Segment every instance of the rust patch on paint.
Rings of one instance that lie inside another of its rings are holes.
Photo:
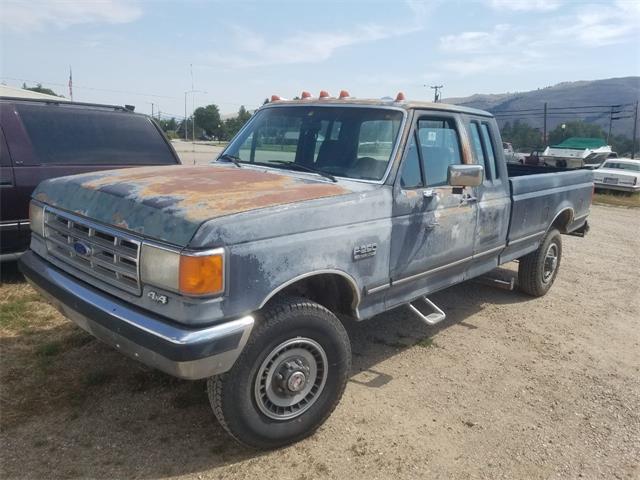
[[[200,221],[251,210],[345,194],[351,191],[338,185],[280,174],[276,172],[223,166],[196,166],[192,167],[178,166],[176,167],[148,167],[114,171],[100,178],[90,180],[81,184],[83,188],[98,190],[108,192],[112,190],[122,196],[146,203],[156,203],[158,208],[170,208],[178,211],[187,219]],[[119,223],[117,218],[113,223]]]

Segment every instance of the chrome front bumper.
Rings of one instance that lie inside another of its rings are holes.
[[[200,379],[223,373],[230,369],[246,344],[254,324],[254,318],[250,315],[209,327],[193,329],[177,325],[104,293],[65,273],[33,252],[29,251],[19,259],[19,266],[29,283],[54,305],[61,313],[95,337],[125,354],[150,366],[182,379]]]

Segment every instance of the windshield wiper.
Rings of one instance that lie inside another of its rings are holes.
[[[241,163],[240,165],[241,158],[237,156],[225,153],[218,157],[218,160],[225,160],[233,163],[236,167],[241,168],[242,168]]]
[[[317,174],[329,179],[333,182],[337,182],[337,180],[334,176],[330,174],[314,168],[304,165],[292,162],[279,160],[272,160],[267,163],[274,163],[283,165],[287,165],[297,169]]]

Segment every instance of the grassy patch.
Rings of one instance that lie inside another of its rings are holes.
[[[30,323],[30,313],[32,313],[33,302],[38,302],[42,299],[37,293],[27,293],[23,295],[9,295],[5,301],[0,302],[0,328],[12,330],[21,330],[28,327]]]
[[[393,339],[382,338],[378,337],[370,337],[371,341],[376,344],[383,345],[389,347],[398,349],[402,349],[408,347],[408,345],[402,342],[397,341]]]
[[[598,191],[594,194],[593,203],[596,204],[631,207],[640,207],[640,193],[629,194],[624,192],[602,191]]]
[[[111,372],[98,370],[100,371],[93,371],[86,374],[83,380],[84,385],[88,387],[96,387],[104,385],[110,382],[115,379],[115,374]]]
[[[63,350],[61,343],[57,342],[51,342],[49,343],[42,344],[36,347],[36,354],[40,356],[49,357],[55,356],[62,352]]]
[[[426,337],[417,342],[417,345],[424,348],[430,348],[437,347],[437,345],[432,337]]]

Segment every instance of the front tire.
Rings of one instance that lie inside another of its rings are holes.
[[[518,281],[520,289],[527,294],[538,297],[545,295],[552,286],[559,271],[562,253],[562,245],[560,232],[556,229],[552,229],[544,237],[538,249],[520,258],[518,274]]]
[[[273,303],[264,310],[247,344],[231,370],[208,380],[208,395],[214,413],[225,430],[241,443],[251,447],[263,449],[275,448],[296,442],[312,434],[329,416],[337,405],[343,393],[351,366],[351,351],[348,335],[339,320],[328,309],[306,299],[289,297]]]

